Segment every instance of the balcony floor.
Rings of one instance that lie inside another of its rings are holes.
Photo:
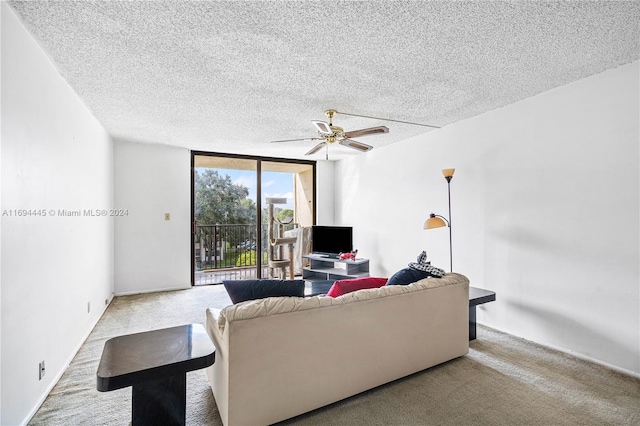
[[[195,285],[200,285],[221,284],[222,280],[257,279],[257,268],[228,268],[226,269],[213,270],[195,271]],[[269,272],[267,267],[263,267],[262,278],[268,277]],[[280,270],[275,270],[276,277],[279,278]]]

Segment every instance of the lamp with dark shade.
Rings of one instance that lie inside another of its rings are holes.
[[[455,172],[455,168],[450,168],[448,169],[443,169],[442,172],[447,182],[448,188],[448,197],[449,217],[448,219],[443,216],[430,213],[429,218],[425,222],[423,228],[426,230],[442,227],[449,227],[450,265],[450,271],[453,272],[452,265],[452,242],[451,219],[451,207],[450,186],[450,182]]]

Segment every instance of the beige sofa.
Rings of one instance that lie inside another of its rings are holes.
[[[308,298],[278,297],[244,302],[219,310],[207,309],[207,330],[216,347],[216,362],[206,370],[222,420],[225,425],[262,425],[274,423],[318,408],[468,353],[468,279],[463,275],[451,273],[442,278],[428,278],[406,286],[387,286],[377,289],[361,290],[335,298],[322,296]]]

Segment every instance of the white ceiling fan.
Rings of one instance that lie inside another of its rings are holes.
[[[430,125],[393,120],[339,112],[331,109],[324,111],[329,121],[328,123],[324,121],[312,120],[313,125],[317,128],[318,137],[270,141],[274,143],[301,141],[321,141],[304,155],[311,155],[326,147],[327,151],[326,156],[328,160],[328,146],[336,142],[344,146],[363,152],[370,151],[373,147],[367,144],[352,139],[352,138],[384,133],[388,133],[389,129],[385,126],[380,126],[345,132],[342,127],[333,125],[333,118],[335,114],[340,114],[386,121],[390,121],[435,128],[440,127]]]

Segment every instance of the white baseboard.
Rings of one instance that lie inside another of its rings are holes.
[[[177,287],[166,287],[154,289],[139,290],[120,292],[114,293],[114,296],[125,296],[130,295],[141,294],[161,292],[171,291],[184,290],[192,288],[191,283],[187,286]]]
[[[612,364],[575,352],[553,345],[548,344],[536,343],[542,346],[562,352],[573,356],[577,358],[591,362],[611,369],[618,372],[635,377],[640,379],[640,372],[635,372],[631,370],[628,370]]]
[[[592,363],[600,365],[623,374],[629,375],[640,379],[640,372],[637,372],[620,367],[573,351],[547,343],[543,343],[520,336],[516,335],[511,332],[503,330],[494,326],[485,325],[479,322],[477,323],[486,327],[494,329],[507,334],[533,342],[538,345],[561,352]]]
[[[69,366],[101,318],[113,299],[113,296],[111,296],[100,314],[76,347],[71,356],[65,361],[64,366],[58,373],[42,395],[32,410],[28,414],[24,421],[20,423],[20,426],[26,426],[37,412],[40,408],[53,389],[67,370]]]

